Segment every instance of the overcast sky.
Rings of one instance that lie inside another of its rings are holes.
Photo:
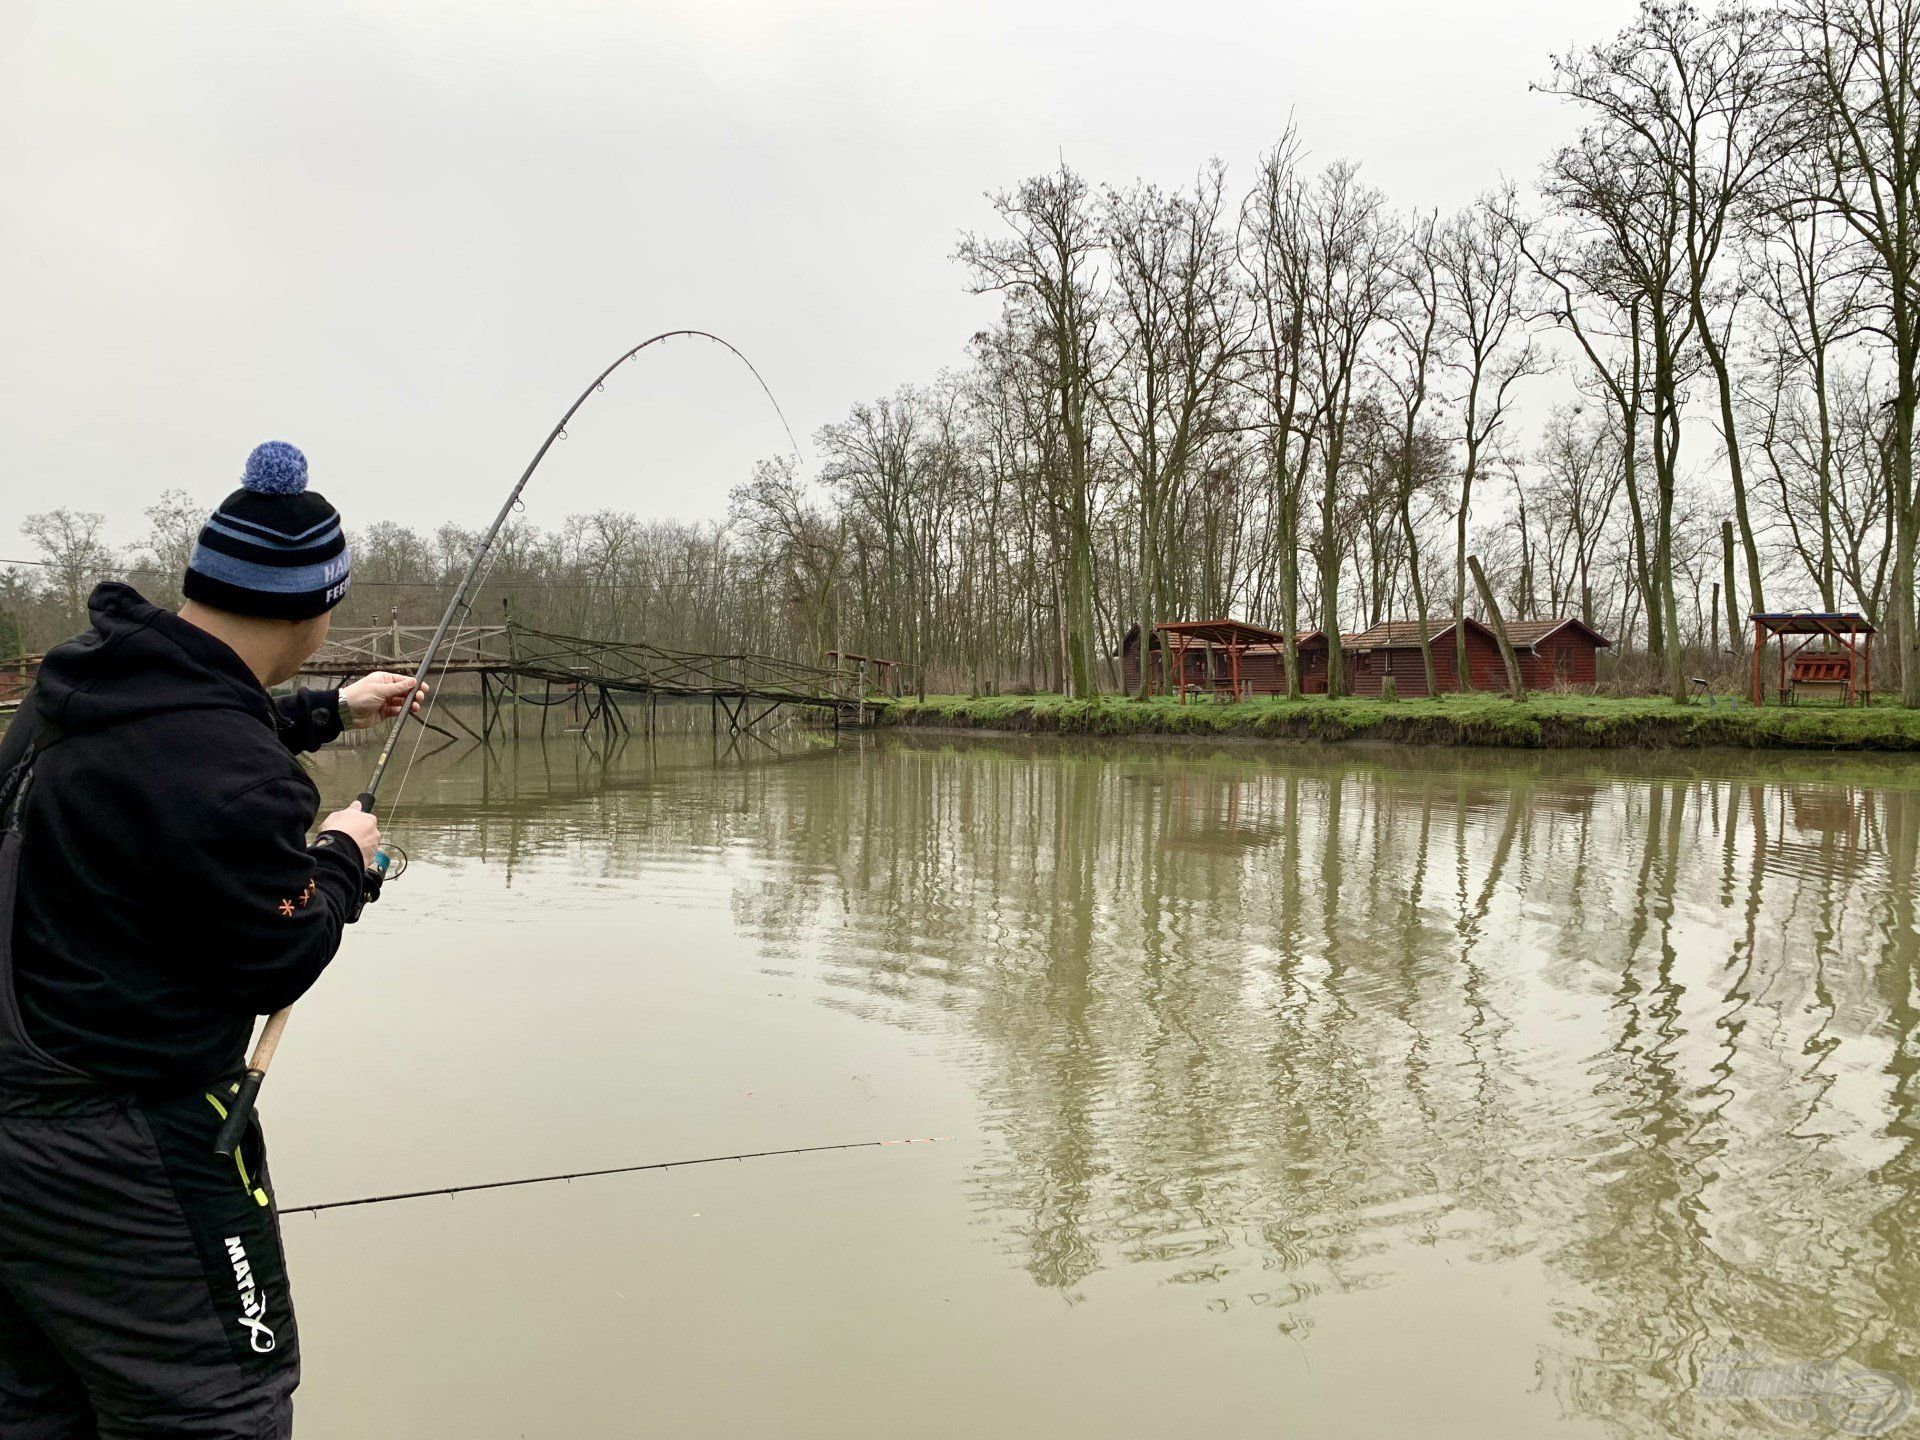
[[[1528,92],[1554,53],[1605,37],[1632,14],[1629,0],[1145,4],[1124,0],[710,0],[673,6],[632,0],[336,0],[300,6],[248,0],[6,0],[0,15],[0,266],[6,281],[0,367],[0,557],[31,553],[16,527],[27,513],[63,505],[107,513],[116,543],[139,538],[144,507],[171,486],[216,503],[257,441],[283,437],[307,450],[315,482],[356,526],[383,517],[423,527],[483,522],[566,403],[616,353],[656,330],[693,325],[723,334],[756,360],[805,444],[852,403],[958,364],[995,302],[969,296],[952,255],[959,232],[995,223],[982,196],[1065,159],[1095,181],[1182,181],[1213,154],[1241,181],[1293,112],[1314,161],[1351,157],[1398,207],[1457,207],[1505,173],[1527,181],[1574,121],[1558,102]],[[784,450],[784,433],[749,376],[717,347],[678,341],[625,368],[542,470],[528,508],[536,523],[608,505],[681,518],[717,518],[755,458]]]

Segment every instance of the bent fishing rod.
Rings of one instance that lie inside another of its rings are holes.
[[[565,436],[568,423],[615,370],[654,344],[680,337],[705,339],[722,346],[745,365],[773,407],[797,455],[799,449],[782,410],[762,375],[742,351],[720,336],[699,329],[678,329],[656,334],[627,350],[603,369],[564,412],[518,478],[477,546],[422,656],[399,714],[393,719],[365,787],[355,802],[365,813],[374,813],[378,789],[396,750],[400,737],[451,627],[471,612],[473,595],[491,549],[516,508],[529,481],[555,443]],[[290,1005],[270,1015],[262,1028],[245,1071],[232,1096],[214,1142],[215,1154],[229,1154],[238,1149],[291,1012]],[[393,852],[383,844],[369,868],[384,880],[392,864]]]
[[[280,1210],[281,1215],[316,1214],[330,1210],[387,1204],[402,1201],[565,1182],[577,1180],[772,1158],[897,1146],[932,1144],[953,1138],[933,1136],[884,1140],[880,1139],[796,1147],[646,1163],[447,1186],[285,1207]]]

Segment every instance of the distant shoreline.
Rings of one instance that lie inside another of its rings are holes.
[[[1017,733],[1116,736],[1178,736],[1332,742],[1354,741],[1529,749],[1680,749],[1714,747],[1775,750],[1920,752],[1920,712],[1882,704],[1850,710],[1830,705],[1782,706],[1677,705],[1663,698],[1620,698],[1539,692],[1518,703],[1487,692],[1395,701],[1355,698],[1261,698],[1235,703],[1106,697],[1074,701],[1058,695],[907,698],[876,703],[877,724]]]

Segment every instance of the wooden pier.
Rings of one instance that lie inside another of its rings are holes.
[[[538,707],[544,735],[549,711],[559,706],[576,706],[584,729],[599,725],[610,734],[633,732],[619,705],[623,698],[645,703],[644,731],[654,733],[659,700],[707,700],[714,734],[745,735],[787,706],[830,716],[834,727],[863,724],[869,719],[875,673],[864,666],[822,667],[747,653],[721,654],[673,650],[641,642],[595,640],[508,624],[464,629],[436,657],[431,677],[475,676],[481,714],[477,731],[452,711],[435,710],[483,742],[524,704]],[[396,623],[383,627],[335,631],[302,671],[302,677],[340,682],[374,670],[415,672],[432,638],[432,628]]]

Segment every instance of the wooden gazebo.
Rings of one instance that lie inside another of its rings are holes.
[[[1164,622],[1153,626],[1163,661],[1162,676],[1170,671],[1182,704],[1190,693],[1210,693],[1238,700],[1244,693],[1240,667],[1241,659],[1249,647],[1284,644],[1282,633],[1228,618],[1202,621]],[[1143,653],[1142,664],[1150,663],[1151,655]]]
[[[1762,705],[1765,650],[1770,639],[1780,641],[1776,697],[1792,704],[1803,691],[1841,695],[1848,706],[1871,701],[1871,646],[1876,627],[1860,612],[1791,611],[1750,614],[1755,629],[1750,693],[1754,706]],[[1809,648],[1824,638],[1825,643],[1818,651]]]

